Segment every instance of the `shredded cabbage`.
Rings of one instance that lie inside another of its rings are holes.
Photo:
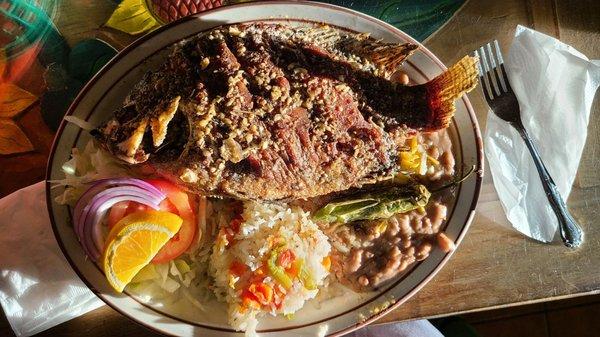
[[[82,129],[88,131],[90,131],[94,129],[93,125],[90,123],[84,120],[74,116],[71,115],[63,117],[66,121],[76,125]]]
[[[409,174],[413,174],[424,175],[433,170],[435,166],[439,166],[439,161],[433,157],[427,154],[427,152],[419,142],[418,137],[413,137],[408,140],[408,149],[399,153],[401,170]],[[430,166],[426,165],[430,162]]]
[[[53,188],[61,187],[65,187],[64,193],[55,199],[59,204],[67,204],[73,206],[87,188],[86,184],[92,181],[106,178],[119,177],[128,177],[135,176],[134,171],[118,161],[111,155],[98,147],[94,141],[90,140],[86,145],[82,151],[77,148],[72,149],[71,159],[62,165],[62,170],[65,174],[65,178],[61,180],[53,181]]]
[[[161,306],[169,305],[184,308],[190,304],[204,311],[203,303],[214,298],[213,292],[209,290],[210,280],[208,273],[208,264],[211,248],[208,238],[214,235],[214,228],[207,228],[207,216],[212,208],[206,198],[200,198],[198,209],[203,216],[198,217],[198,228],[202,233],[186,253],[174,260],[163,264],[149,264],[140,271],[128,286],[128,290],[142,300]],[[88,183],[100,179],[116,177],[138,177],[142,178],[146,175],[138,169],[131,168],[119,162],[111,155],[96,145],[91,139],[82,150],[74,148],[70,160],[63,164],[62,169],[66,177],[62,180],[52,181],[53,188],[64,187],[64,192],[56,198],[56,202],[73,206],[89,186]]]
[[[202,304],[214,298],[214,294],[210,290],[210,278],[208,274],[208,262],[212,247],[208,244],[199,244],[196,249],[191,249],[178,258],[167,263],[161,264],[151,264],[143,268],[133,281],[128,287],[133,293],[145,301],[183,308],[191,304],[201,310],[206,310]],[[202,236],[210,236],[205,227],[198,230],[203,230]],[[205,220],[198,220],[198,226],[206,226]],[[207,242],[204,238],[201,242]]]
[[[210,241],[205,238],[212,237],[207,227],[206,218],[209,212],[205,212],[205,217],[199,217],[198,222],[199,230],[203,230],[200,241],[194,244],[196,247],[189,250],[178,258],[167,263],[161,264],[152,264],[144,267],[128,287],[133,293],[145,301],[183,308],[191,304],[201,310],[207,309],[201,304],[214,299],[214,294],[209,288],[211,279],[208,274],[208,262],[212,248],[210,244],[204,244]],[[205,198],[201,198],[199,210],[208,210],[212,208]]]

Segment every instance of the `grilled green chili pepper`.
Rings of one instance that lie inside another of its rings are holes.
[[[415,209],[427,205],[431,194],[424,185],[418,184],[412,184],[408,185],[387,187],[383,191],[371,192],[358,196],[358,198],[329,203],[319,210],[313,215],[313,219],[317,221],[330,223],[334,222],[347,223],[359,220],[371,220],[389,218],[395,214],[407,212]]]
[[[317,288],[316,284],[307,267],[303,260],[300,260],[299,277],[304,287],[308,290],[313,290],[317,289]]]
[[[278,258],[279,254],[281,250],[281,247],[272,250],[269,257],[267,261],[267,266],[270,273],[276,281],[282,285],[285,289],[289,289],[292,287],[293,283],[292,279],[285,273],[285,269],[277,264],[276,262]]]

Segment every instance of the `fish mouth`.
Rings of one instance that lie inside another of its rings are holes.
[[[169,123],[164,140],[162,142],[159,146],[155,146],[152,141],[152,132],[150,128],[147,129],[144,136],[144,140],[142,144],[142,148],[145,153],[149,154],[152,162],[157,163],[163,163],[173,161],[178,159],[184,151],[188,142],[190,133],[190,124],[188,119],[182,111],[178,109]]]
[[[185,150],[191,133],[191,125],[186,114],[177,107],[170,111],[168,118],[141,118],[133,106],[127,106],[120,111],[120,116],[112,119],[99,128],[90,131],[91,135],[98,140],[103,148],[120,159],[130,164],[139,164],[149,161],[156,163],[163,163],[177,160]]]

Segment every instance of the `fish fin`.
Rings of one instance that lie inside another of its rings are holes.
[[[364,34],[350,35],[340,40],[337,45],[340,50],[357,55],[373,63],[379,70],[383,71],[384,77],[389,77],[414,51],[418,49],[418,46],[410,43],[406,43],[402,44],[385,42],[381,40],[374,39],[363,33]]]
[[[319,45],[325,47],[330,47],[337,43],[341,39],[341,35],[339,31],[327,25],[323,24],[324,25],[312,26],[298,29],[297,32],[298,36],[305,41]]]
[[[454,101],[459,98],[465,93],[471,91],[477,84],[478,73],[477,66],[478,58],[470,56],[465,56],[458,62],[452,66],[445,72],[424,85],[426,90],[429,109],[427,121],[424,131],[431,131],[441,129],[448,127],[456,109]]]
[[[390,76],[419,46],[408,43],[402,44],[385,42],[370,37],[368,33],[362,33],[358,34],[350,33],[343,33],[338,30],[327,25],[318,25],[299,29],[298,34],[303,40],[315,44],[324,48],[332,48],[337,49],[347,54],[353,54],[373,63],[379,69],[383,72],[384,76]]]

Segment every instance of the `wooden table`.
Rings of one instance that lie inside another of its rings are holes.
[[[544,245],[526,238],[511,229],[503,213],[489,173],[485,178],[475,220],[459,249],[451,260],[434,279],[404,305],[381,319],[381,323],[428,317],[437,317],[593,294],[600,292],[600,173],[597,168],[600,161],[600,98],[596,97],[588,132],[588,139],[574,188],[568,202],[569,207],[586,232],[586,243],[576,252],[569,251],[559,244]],[[596,0],[505,0],[471,0],[441,29],[425,41],[425,45],[447,63],[451,63],[489,40],[498,39],[506,52],[518,23],[559,38],[592,58],[600,58],[600,2]],[[27,135],[38,135],[31,140],[37,150],[22,157],[0,157],[0,196],[41,179],[51,139],[41,122],[35,107],[20,118]],[[106,306],[41,333],[45,336],[63,335],[68,336],[147,336],[152,334]],[[480,125],[485,130],[487,107],[479,91],[469,94],[478,117]],[[88,34],[85,27],[103,22],[111,10],[96,8],[106,16],[101,18],[73,17],[68,23],[81,26],[82,34]],[[12,335],[9,327],[4,318],[0,323],[0,336]],[[123,35],[110,33],[104,37],[123,44],[127,41]],[[31,84],[35,79],[23,79]]]

